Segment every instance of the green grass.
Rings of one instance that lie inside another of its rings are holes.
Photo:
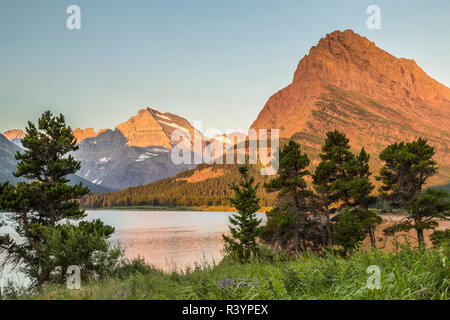
[[[438,249],[433,248],[420,251],[405,245],[403,249],[390,252],[382,252],[378,250],[360,250],[345,258],[331,253],[320,255],[313,253],[304,253],[294,260],[278,254],[262,261],[243,264],[227,260],[215,266],[204,265],[182,273],[167,273],[148,267],[131,268],[124,274],[107,279],[82,284],[82,290],[69,290],[61,286],[49,285],[36,295],[22,295],[19,299],[99,299],[103,300],[116,299],[227,299],[245,300],[250,299],[337,299],[440,299],[447,300],[449,296],[449,247]],[[381,270],[381,289],[368,289],[366,285],[369,275],[365,272],[369,265],[378,265]]]

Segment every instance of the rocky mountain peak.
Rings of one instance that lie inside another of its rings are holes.
[[[127,143],[129,146],[146,147],[151,145],[169,147],[170,145],[170,141],[155,118],[150,111],[150,108],[146,108],[141,110],[127,121],[116,126],[116,129],[120,131],[128,141]]]
[[[173,132],[178,129],[187,133],[193,136],[195,130],[187,120],[179,116],[169,113],[164,113],[152,108],[146,108],[138,111],[137,115],[133,116],[127,121],[118,125],[116,129],[120,131],[128,141],[129,146],[145,147],[154,146],[162,146],[171,149],[172,145],[171,137]]]
[[[76,128],[73,132],[73,134],[75,137],[78,143],[80,143],[85,140],[87,139],[96,137],[107,130],[108,129],[101,129],[97,132],[92,128],[88,128],[84,129]]]
[[[300,62],[294,76],[293,84],[303,86],[307,83],[314,83],[317,90],[317,82],[336,85],[344,89],[355,90],[371,96],[375,95],[382,99],[387,95],[396,95],[404,99],[419,99],[426,103],[439,103],[448,102],[447,98],[450,93],[450,89],[431,78],[420,68],[414,60],[401,58],[399,59],[379,48],[372,42],[366,38],[350,30],[344,31],[335,31],[327,35],[318,42]]]
[[[3,135],[9,140],[18,139],[20,140],[24,138],[25,136],[25,132],[19,129],[12,129],[10,130],[5,131]]]

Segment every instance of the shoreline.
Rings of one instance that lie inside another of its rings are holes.
[[[149,206],[143,205],[145,206],[128,206],[112,207],[94,208],[84,207],[83,209],[87,211],[113,210],[124,211],[187,211],[210,212],[236,212],[236,209],[234,207],[214,206],[194,206],[190,207],[186,206],[177,206],[173,207],[165,206]],[[270,207],[262,207],[257,213],[265,213],[273,208]]]
[[[106,207],[97,208],[85,207],[81,208],[87,211],[115,211],[113,210],[122,211],[185,211],[210,212],[238,212],[234,207],[220,206],[159,206],[143,205],[141,206],[128,206]],[[407,215],[404,211],[400,210],[395,210],[388,212],[383,212],[378,209],[371,209],[379,215],[383,217],[391,216],[394,217],[402,217]],[[256,213],[266,213],[274,207],[262,207]],[[330,214],[330,218],[331,217],[337,214]]]

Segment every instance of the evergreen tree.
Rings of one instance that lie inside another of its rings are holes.
[[[419,138],[418,140],[408,143],[401,142],[392,144],[385,148],[380,154],[379,158],[384,162],[384,166],[380,170],[380,174],[377,180],[382,181],[383,185],[381,186],[380,190],[387,199],[404,203],[411,202],[417,199],[422,189],[428,178],[434,175],[437,171],[437,163],[433,158],[435,153],[434,148],[428,144],[426,139]]]
[[[371,173],[369,167],[369,163],[370,155],[362,148],[358,156],[355,157],[350,163],[348,168],[349,178],[348,183],[344,184],[343,187],[348,195],[351,203],[349,206],[353,208],[352,213],[358,217],[365,231],[369,236],[372,247],[376,247],[376,242],[375,231],[377,226],[382,223],[382,218],[372,211],[368,209],[369,205],[376,201],[376,197],[370,195],[375,186],[370,181]]]
[[[373,191],[374,187],[370,180],[371,172],[370,173],[369,163],[370,155],[362,148],[358,156],[354,157],[354,159],[350,161],[347,168],[348,176],[347,182],[343,184],[342,188],[350,201],[352,206],[359,206],[365,209],[377,199],[370,194]]]
[[[439,225],[435,218],[448,219],[450,215],[450,206],[449,195],[446,191],[431,188],[426,190],[418,196],[416,200],[407,203],[403,206],[410,214],[400,222],[389,227],[384,231],[388,234],[393,234],[399,231],[405,231],[407,232],[412,229],[416,230],[419,246],[425,246],[424,231],[428,229],[434,229]]]
[[[246,261],[257,254],[257,248],[256,239],[259,234],[261,220],[256,218],[256,212],[260,209],[259,202],[256,192],[256,188],[253,186],[254,182],[254,178],[248,175],[248,166],[242,166],[238,168],[242,178],[242,180],[239,185],[235,184],[231,186],[235,193],[235,197],[230,200],[233,205],[237,210],[239,212],[229,218],[230,224],[229,230],[230,228],[231,237],[223,235],[223,239],[225,243],[225,248],[228,253],[236,257],[242,261]]]
[[[372,211],[368,209],[355,209],[351,212],[357,216],[361,223],[364,228],[364,232],[368,235],[369,235],[371,246],[376,249],[376,239],[375,232],[377,227],[381,224],[383,220],[382,219],[379,215]]]
[[[346,215],[343,219],[347,225],[343,229],[341,221],[340,232],[357,220],[359,220],[357,225],[352,225],[352,227],[357,227],[362,226],[365,235],[369,235],[372,247],[376,247],[375,228],[383,221],[377,214],[368,209],[369,205],[374,202],[376,198],[370,195],[374,188],[370,180],[369,155],[363,147],[356,157],[350,150],[349,141],[344,134],[336,130],[327,133],[327,138],[320,154],[321,160],[313,176],[313,183],[324,213],[326,218],[326,229],[324,233],[327,237],[328,245],[332,244],[330,235],[332,232],[332,226],[329,214],[338,209],[348,208]],[[342,241],[344,235],[340,235],[339,239]]]
[[[430,236],[430,239],[434,246],[438,246],[444,244],[448,244],[446,245],[450,247],[450,229],[446,229],[444,230],[437,230],[433,232]]]
[[[285,228],[285,233],[290,229],[291,237],[294,242],[294,250],[297,252],[302,249],[306,249],[307,231],[307,213],[311,206],[311,200],[313,193],[307,189],[307,185],[304,177],[309,174],[307,168],[310,162],[306,154],[301,152],[300,146],[294,141],[290,140],[280,153],[278,177],[273,179],[264,185],[268,192],[278,192],[278,204],[274,211],[268,214],[267,229],[276,229],[282,227],[279,223],[281,219],[271,219],[271,217],[275,217],[275,213],[284,215],[288,214],[293,218],[282,218],[287,223],[292,223],[290,228]],[[276,241],[280,239],[273,239]]]
[[[45,268],[50,271],[48,281],[55,283],[62,284],[66,281],[66,271],[70,265],[75,265],[80,267],[81,275],[82,280],[107,276],[112,274],[122,254],[121,248],[110,248],[106,240],[114,232],[114,228],[103,224],[99,219],[92,222],[81,221],[76,225],[67,223],[58,225],[54,228],[40,225],[35,226],[35,234],[46,241],[36,243],[38,250],[46,260]]]
[[[336,244],[341,246],[343,250],[343,254],[346,255],[350,252],[357,248],[362,241],[366,238],[367,234],[365,231],[365,227],[362,222],[360,218],[356,215],[351,213],[349,210],[346,210],[342,213],[335,217],[337,221],[334,226],[333,230],[331,234],[333,240]]]
[[[348,184],[350,179],[349,170],[350,163],[356,158],[350,150],[349,139],[342,133],[336,130],[335,131],[327,132],[327,136],[320,155],[321,161],[317,167],[312,177],[315,190],[321,206],[323,214],[325,215],[326,223],[323,232],[323,236],[326,240],[329,246],[332,244],[331,234],[332,226],[330,218],[330,214],[334,212],[337,208],[337,204],[340,200],[347,205],[350,197],[348,193]]]
[[[384,165],[380,170],[380,176],[376,178],[383,183],[380,190],[385,198],[393,201],[405,209],[408,213],[406,220],[387,229],[388,234],[398,231],[404,231],[412,229],[416,230],[419,246],[425,246],[423,230],[435,227],[436,222],[432,219],[441,215],[441,206],[444,195],[436,191],[427,191],[421,195],[422,189],[428,178],[434,175],[437,171],[437,164],[433,157],[435,153],[434,148],[428,144],[426,139],[419,138],[418,140],[408,143],[403,142],[391,144],[380,153],[380,159],[384,161]]]
[[[9,234],[0,236],[0,252],[6,256],[3,265],[10,262],[14,265],[21,264],[23,270],[33,281],[33,286],[40,287],[44,282],[49,281],[54,274],[65,272],[60,265],[53,263],[54,256],[48,253],[52,252],[51,241],[47,241],[52,234],[60,231],[64,227],[63,222],[77,221],[85,216],[84,211],[79,208],[79,200],[90,191],[80,184],[73,186],[68,185],[67,175],[76,173],[80,168],[80,163],[74,160],[70,153],[78,149],[71,128],[67,126],[63,116],[53,116],[49,111],[44,113],[38,122],[38,127],[29,121],[26,131],[26,135],[22,141],[25,151],[15,156],[18,161],[17,171],[14,176],[28,179],[28,182],[20,182],[15,186],[8,183],[0,184],[0,210],[8,212],[7,217],[14,227],[21,239],[13,240]],[[104,230],[104,226],[97,226],[91,237],[99,236],[102,242],[111,234],[111,229]],[[94,248],[84,248],[80,251],[98,249],[94,244]],[[69,260],[75,264],[80,262]],[[82,230],[74,227],[75,231]],[[67,251],[67,256],[72,253]],[[65,250],[73,250],[73,247]]]

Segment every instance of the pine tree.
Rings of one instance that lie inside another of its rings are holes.
[[[374,186],[370,180],[371,173],[369,167],[369,163],[370,155],[362,148],[358,156],[355,156],[353,160],[349,162],[347,169],[348,175],[347,183],[342,186],[351,201],[353,206],[359,206],[366,208],[376,200],[376,198],[370,195],[373,190]]]
[[[236,195],[231,200],[232,205],[237,209],[238,213],[229,218],[230,226],[229,226],[231,237],[223,235],[223,239],[225,243],[225,248],[228,253],[244,262],[249,260],[253,256],[257,255],[257,245],[256,240],[259,234],[261,219],[256,218],[256,212],[260,209],[259,202],[254,184],[254,178],[249,176],[247,166],[240,166],[239,170],[242,180],[239,185],[233,184],[232,187]]]
[[[321,161],[317,167],[312,177],[315,190],[325,216],[326,222],[323,232],[325,238],[328,245],[332,244],[331,234],[332,226],[329,214],[333,213],[336,207],[331,207],[341,201],[347,205],[350,197],[347,191],[347,184],[351,178],[348,171],[350,163],[356,158],[350,150],[349,139],[342,133],[336,130],[327,132],[327,136],[320,155]]]
[[[382,151],[379,157],[384,162],[384,166],[380,170],[380,176],[376,178],[383,183],[380,190],[385,198],[397,203],[407,211],[408,215],[405,220],[387,229],[388,234],[398,231],[404,231],[412,229],[416,230],[419,246],[425,246],[424,235],[424,230],[435,228],[436,222],[432,220],[442,214],[440,207],[433,206],[440,203],[445,196],[435,191],[428,191],[423,194],[420,193],[428,178],[434,175],[437,171],[437,164],[433,157],[435,153],[434,148],[428,144],[426,139],[419,138],[418,140],[408,143],[403,142],[391,144]]]
[[[445,244],[448,246],[450,246],[450,229],[446,229],[444,230],[437,230],[433,232],[430,236],[430,239],[434,246],[439,246]]]
[[[29,121],[26,131],[26,135],[22,141],[25,151],[15,156],[18,161],[17,171],[13,175],[26,179],[28,182],[20,182],[15,186],[8,183],[0,184],[0,210],[8,212],[7,217],[14,227],[21,239],[13,240],[9,234],[0,236],[0,252],[6,255],[4,263],[21,264],[25,272],[33,281],[33,287],[40,287],[44,282],[49,281],[55,272],[66,272],[61,270],[61,265],[55,265],[54,256],[47,253],[52,251],[47,239],[53,233],[64,227],[64,223],[80,220],[85,216],[84,211],[79,209],[79,200],[90,191],[80,184],[73,186],[68,185],[67,175],[76,173],[80,168],[80,163],[74,160],[70,153],[78,149],[71,128],[67,126],[63,116],[53,116],[49,111],[44,113],[38,122],[38,127]],[[109,227],[103,230],[98,224],[92,237],[99,236],[103,242],[112,232]],[[75,255],[91,248],[76,248],[77,244],[72,245],[73,252],[63,252],[67,255]]]
[[[344,212],[336,216],[335,218],[337,221],[334,226],[331,236],[333,240],[336,244],[341,246],[343,250],[343,254],[346,255],[353,250],[358,247],[361,242],[366,238],[367,234],[364,229],[366,229],[362,222],[360,218],[346,209]]]
[[[280,154],[278,177],[273,179],[264,185],[268,192],[278,192],[278,202],[277,206],[272,213],[268,214],[268,217],[272,217],[276,219],[268,219],[266,229],[283,228],[285,225],[278,225],[278,221],[275,215],[289,215],[293,218],[283,219],[283,221],[292,223],[291,228],[286,228],[292,237],[294,244],[294,250],[297,251],[306,249],[307,232],[306,228],[307,224],[307,213],[310,208],[313,193],[307,189],[307,185],[304,177],[309,174],[307,168],[311,162],[306,154],[301,152],[300,145],[291,139],[288,144],[283,148]],[[275,242],[280,239],[274,239]]]
[[[369,167],[369,163],[370,155],[362,148],[358,156],[355,157],[349,164],[348,171],[349,177],[348,182],[343,185],[343,189],[345,189],[351,203],[349,206],[353,208],[352,213],[360,219],[361,224],[364,228],[364,230],[369,236],[372,247],[376,247],[375,229],[382,222],[382,218],[368,208],[370,204],[374,203],[376,201],[376,197],[370,195],[374,187],[370,180],[371,173]]]

